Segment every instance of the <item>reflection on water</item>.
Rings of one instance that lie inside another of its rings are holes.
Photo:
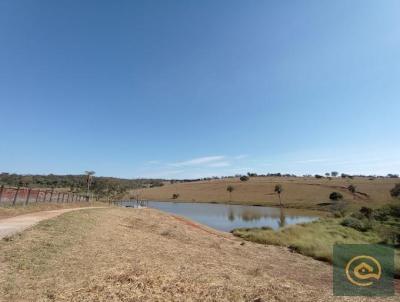
[[[167,212],[183,216],[222,231],[229,231],[235,228],[248,227],[258,227],[267,226],[275,229],[289,225],[300,223],[309,222],[317,219],[318,217],[296,213],[296,210],[289,210],[281,208],[252,206],[200,203],[188,203],[166,202],[149,201],[147,204],[148,207],[155,208]],[[123,201],[120,205],[135,207],[137,202]]]
[[[284,227],[286,224],[286,217],[284,212],[284,208],[281,207],[280,210],[280,216],[279,227]]]

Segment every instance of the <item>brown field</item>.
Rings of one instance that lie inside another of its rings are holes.
[[[400,183],[400,179],[378,179],[370,180],[367,178],[344,179],[340,178],[327,179],[278,177],[252,177],[248,182],[243,182],[236,178],[217,180],[192,182],[188,183],[166,184],[161,187],[142,189],[139,192],[141,198],[151,200],[172,200],[172,194],[176,193],[180,196],[175,200],[182,201],[210,202],[257,205],[268,205],[275,206],[279,204],[278,196],[274,192],[274,185],[281,184],[284,190],[282,194],[282,199],[285,207],[314,209],[317,210],[328,210],[330,206],[329,194],[335,190],[343,194],[344,198],[350,206],[355,208],[363,206],[377,207],[394,200],[389,193],[396,183]],[[346,188],[351,184],[355,185],[359,192],[367,194],[368,196],[358,193],[353,196]],[[235,189],[232,193],[232,201],[229,201],[229,194],[226,190],[228,185],[232,185]],[[136,192],[131,192],[132,196]]]
[[[94,209],[71,212],[43,222],[19,235],[0,241],[0,301],[186,301],[247,301],[251,302],[280,301],[398,301],[398,297],[372,299],[360,297],[333,297],[331,281],[332,271],[329,265],[295,253],[284,247],[268,246],[243,241],[228,233],[219,232],[186,220],[152,209],[127,209],[113,207],[104,209]]]

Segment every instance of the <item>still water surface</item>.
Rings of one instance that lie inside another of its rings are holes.
[[[260,227],[267,226],[276,229],[288,225],[310,222],[319,218],[316,216],[311,216],[303,212],[290,209],[281,210],[280,208],[240,205],[214,204],[210,203],[174,202],[168,202],[150,201],[145,204],[151,208],[155,208],[166,212],[182,216],[222,231],[230,231],[235,228],[249,227]],[[138,203],[130,201],[124,201],[120,203],[123,206],[136,207]]]

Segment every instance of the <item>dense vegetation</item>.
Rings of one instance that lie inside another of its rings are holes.
[[[47,175],[23,175],[4,173],[0,173],[0,185],[41,188],[66,188],[73,192],[86,192],[87,188],[87,175],[55,175],[51,174]],[[126,179],[107,177],[99,177],[93,176],[90,187],[91,192],[100,198],[105,197],[114,197],[121,196],[129,190],[138,188],[159,186],[163,185],[163,180],[159,179]]]
[[[332,246],[336,243],[345,243],[349,244],[356,243],[377,243],[396,247],[397,261],[397,266],[396,271],[400,276],[400,205],[390,204],[377,209],[362,207],[359,211],[342,218],[334,218],[323,219],[310,223],[281,228],[276,231],[265,228],[246,228],[236,229],[232,231],[234,235],[250,241],[266,244],[282,245],[290,248],[302,254],[321,260],[332,262]]]

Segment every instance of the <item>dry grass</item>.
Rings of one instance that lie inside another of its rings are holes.
[[[33,203],[26,205],[20,205],[13,206],[9,205],[0,207],[0,219],[36,212],[51,210],[65,209],[72,208],[84,207],[93,206],[105,206],[105,203],[95,202],[90,203],[86,202],[62,203],[44,203],[38,202],[40,203]]]
[[[388,192],[396,183],[400,182],[398,179],[378,179],[370,180],[366,178],[342,179],[343,178],[328,179],[276,177],[255,177],[246,182],[242,182],[238,179],[229,179],[173,184],[166,184],[165,186],[140,190],[140,194],[144,199],[155,200],[171,200],[173,194],[178,192],[180,201],[213,202],[229,203],[229,194],[226,190],[228,185],[232,185],[235,189],[232,193],[232,203],[239,204],[262,205],[279,205],[278,197],[274,193],[274,187],[277,183],[282,184],[284,190],[282,197],[285,207],[303,208],[321,210],[330,210],[330,205],[329,194],[333,191],[338,191],[342,193],[351,206],[355,208],[363,206],[377,207],[387,203],[393,199]],[[355,197],[346,189],[351,184],[356,185],[358,191],[368,194],[368,197],[358,193]]]
[[[199,228],[152,209],[129,209],[109,208],[77,211],[62,215],[55,219],[43,222],[9,241],[0,241],[0,300],[7,301],[334,301],[370,301],[365,298],[335,298],[331,296],[331,266],[289,251],[285,248],[261,245],[249,242],[243,245],[240,239],[230,236],[216,236]]]

